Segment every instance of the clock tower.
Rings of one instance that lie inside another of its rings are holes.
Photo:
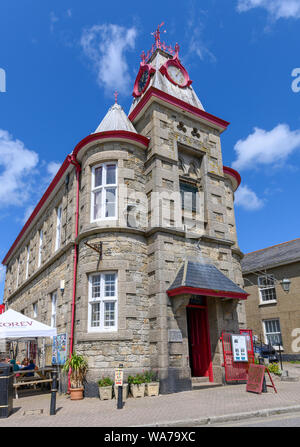
[[[148,200],[148,257],[151,261],[148,268],[149,281],[150,365],[160,371],[161,387],[163,392],[188,389],[198,377],[204,377],[211,382],[222,382],[222,349],[220,339],[223,330],[237,332],[246,325],[243,300],[248,296],[242,289],[243,283],[240,264],[241,254],[237,242],[234,212],[234,193],[241,180],[238,172],[223,166],[220,136],[230,123],[205,111],[203,106],[194,89],[194,84],[180,59],[180,48],[177,43],[174,48],[160,41],[162,23],[154,34],[155,42],[147,53],[142,53],[140,66],[133,89],[133,100],[128,116],[138,133],[149,139],[145,165],[145,190]]]

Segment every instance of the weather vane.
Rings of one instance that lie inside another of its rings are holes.
[[[115,98],[115,104],[117,104],[118,96],[118,92],[115,90],[114,94]]]
[[[155,39],[156,48],[161,48],[161,44],[160,35],[161,31],[160,30],[165,23],[163,21],[157,28],[155,32],[151,33],[151,35],[153,35]],[[166,33],[166,30],[162,31],[165,33]]]

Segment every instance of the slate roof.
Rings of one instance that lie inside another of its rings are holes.
[[[182,287],[189,287],[197,289],[203,289],[217,291],[238,293],[239,294],[246,294],[246,292],[238,286],[213,265],[214,264],[203,262],[197,262],[186,260],[181,266],[172,285],[168,290],[170,291]]]
[[[116,103],[112,106],[111,106],[107,113],[99,125],[94,133],[109,131],[116,131],[120,130],[132,132],[137,133],[137,132],[130,120],[128,118],[121,106]]]
[[[159,71],[160,67],[165,64],[166,61],[169,60],[169,56],[161,50],[157,50],[154,54],[153,60],[149,62],[156,70],[155,74],[151,78],[149,85],[146,90],[141,97],[135,98],[134,99],[129,112],[129,115],[137,105],[142,98],[149,89],[150,87],[154,87],[187,103],[199,109],[204,110],[203,106],[201,102],[195,92],[192,86],[181,88],[168,81],[166,77]]]
[[[300,238],[294,240],[286,242],[246,254],[245,254],[241,264],[243,273],[260,270],[282,264],[300,260]]]

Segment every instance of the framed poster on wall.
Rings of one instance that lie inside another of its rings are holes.
[[[52,354],[52,365],[64,365],[67,359],[67,334],[65,333],[53,337]]]

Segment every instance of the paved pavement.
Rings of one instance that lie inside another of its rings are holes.
[[[116,400],[108,401],[102,401],[98,398],[86,398],[81,401],[71,401],[67,395],[57,395],[57,413],[53,416],[49,416],[50,404],[50,393],[40,394],[31,391],[31,395],[25,390],[18,400],[14,399],[13,405],[14,409],[13,414],[8,418],[0,420],[0,427],[34,426],[55,427],[59,426],[68,427],[122,427],[155,426],[161,427],[174,426],[180,426],[184,427],[233,421],[281,413],[294,413],[300,411],[300,382],[282,382],[276,376],[275,381],[278,393],[276,394],[273,389],[268,388],[268,392],[259,395],[246,392],[246,385],[229,385],[220,387],[184,392],[168,395],[161,395],[157,397],[130,398],[126,401],[123,409],[116,409]],[[292,365],[293,375],[300,375],[300,365]]]

